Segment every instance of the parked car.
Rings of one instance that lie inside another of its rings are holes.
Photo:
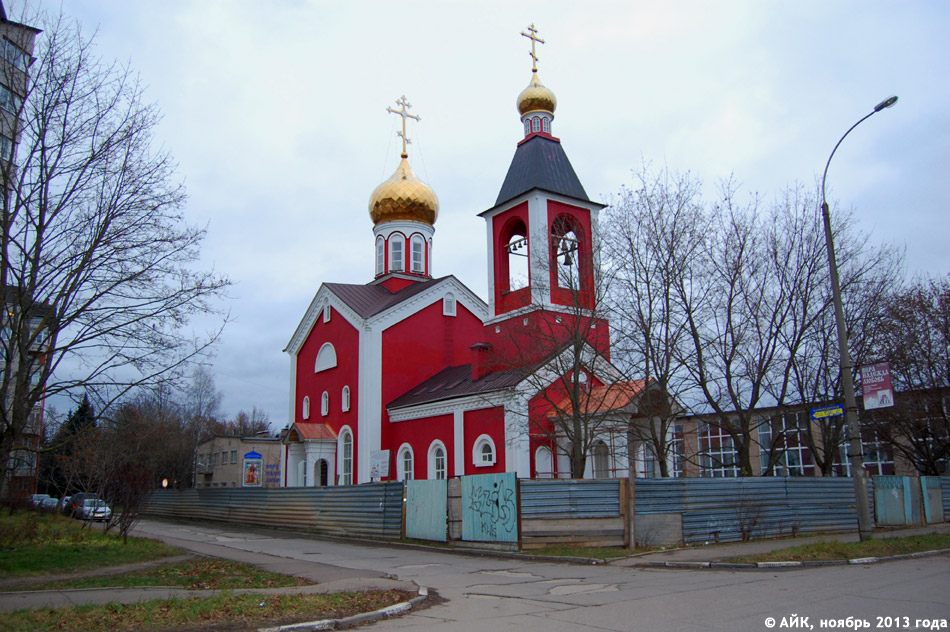
[[[69,515],[71,511],[71,496],[64,496],[60,502],[58,509],[61,514]]]
[[[103,500],[95,498],[87,498],[82,500],[74,516],[83,520],[108,520],[111,516],[111,510],[107,504]]]
[[[68,516],[77,517],[79,509],[85,499],[94,499],[96,498],[95,494],[89,493],[81,492],[72,495],[69,500],[68,504],[64,504],[63,512]]]
[[[58,498],[48,496],[42,500],[39,506],[39,510],[44,512],[55,513],[57,509],[59,502]]]
[[[45,499],[49,498],[49,494],[32,494],[30,498],[30,503],[33,508],[39,509]]]

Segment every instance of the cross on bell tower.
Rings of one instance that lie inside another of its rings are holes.
[[[536,51],[535,44],[538,43],[545,44],[544,40],[537,37],[537,31],[532,23],[527,29],[529,33],[522,32],[521,35],[529,38],[532,42],[530,55],[533,61],[532,72],[537,72],[537,64],[538,58],[536,55]]]

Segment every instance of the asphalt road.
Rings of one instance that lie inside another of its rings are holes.
[[[434,604],[401,617],[372,624],[370,630],[437,630],[467,631],[542,630],[546,632],[581,630],[685,632],[714,630],[759,631],[774,629],[844,629],[889,630],[938,629],[950,619],[950,555],[867,565],[837,566],[773,571],[681,570],[629,568],[618,565],[584,566],[508,559],[319,539],[283,532],[244,530],[231,525],[182,524],[143,520],[135,530],[143,535],[243,551],[261,552],[286,558],[289,567],[298,561],[315,562],[351,577],[390,575],[428,587],[439,595]]]

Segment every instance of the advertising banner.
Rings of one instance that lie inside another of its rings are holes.
[[[254,451],[244,454],[243,467],[243,486],[248,487],[262,487],[263,461],[262,455]]]
[[[883,362],[861,367],[860,371],[861,375],[864,406],[865,410],[869,410],[894,406],[894,400],[889,363]]]

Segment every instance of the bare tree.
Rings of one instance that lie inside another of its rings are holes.
[[[636,184],[632,190],[624,188],[608,210],[605,234],[605,256],[612,278],[609,296],[614,336],[613,354],[615,362],[625,367],[627,373],[655,382],[659,390],[666,394],[665,405],[657,406],[630,428],[633,438],[654,456],[662,477],[671,476],[670,465],[675,440],[674,423],[683,410],[678,402],[686,398],[690,387],[687,365],[690,357],[687,323],[675,287],[687,292],[703,292],[702,288],[689,282],[692,271],[702,269],[705,222],[699,183],[688,174],[674,175],[665,170],[654,175],[645,164],[634,176]]]
[[[160,113],[154,105],[143,102],[143,88],[132,69],[102,62],[95,53],[92,40],[66,18],[41,15],[28,21],[43,27],[25,90],[10,121],[16,141],[11,159],[0,162],[7,191],[0,209],[3,231],[0,246],[0,285],[5,291],[2,349],[8,364],[0,385],[0,480],[5,480],[9,454],[22,444],[29,415],[47,396],[89,394],[100,414],[134,387],[173,380],[218,337],[219,327],[207,334],[195,333],[189,324],[195,316],[220,313],[217,304],[230,282],[214,272],[195,269],[205,229],[188,225],[183,216],[185,196],[170,155],[153,140]]]
[[[225,426],[226,433],[237,436],[248,437],[263,432],[268,432],[270,428],[268,415],[262,410],[254,406],[250,412],[242,410],[237,413],[234,419],[227,422]]]
[[[917,279],[908,289],[896,293],[887,305],[881,339],[882,355],[890,361],[894,384],[898,391],[894,407],[874,410],[867,415],[881,438],[890,444],[892,450],[902,456],[922,474],[935,476],[948,473],[950,462],[950,275],[940,278],[934,277]]]

